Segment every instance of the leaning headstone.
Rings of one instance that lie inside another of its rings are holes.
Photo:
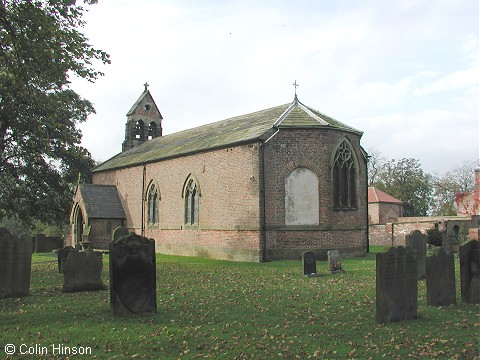
[[[157,308],[156,299],[156,274],[155,243],[153,239],[149,239],[135,234],[131,234],[112,241],[109,245],[110,283],[110,297],[111,307],[113,314],[139,314],[149,312],[156,312]]]
[[[461,286],[461,295],[463,303],[480,303],[480,246],[478,241],[475,240],[471,240],[460,246],[460,264]]]
[[[416,253],[417,259],[417,280],[425,278],[425,264],[426,250],[427,236],[422,233],[418,230],[416,230],[405,236],[406,247],[407,246],[411,247]]]
[[[112,233],[112,241],[115,241],[121,238],[122,237],[129,235],[130,233],[127,228],[123,227],[116,227]]]
[[[338,250],[331,250],[327,252],[327,256],[329,265],[330,272],[332,273],[345,272],[342,267],[341,261],[340,254]]]
[[[395,248],[391,247],[386,253],[377,253],[376,258],[376,321],[379,323],[412,319],[417,318],[417,310],[418,306],[417,301],[417,263],[412,249],[408,247],[401,247]]]
[[[21,297],[28,296],[30,284],[32,249],[32,242],[30,236],[21,236],[20,238],[13,236],[4,228],[0,228],[0,298]]]
[[[74,249],[72,246],[65,246],[57,251],[58,263],[58,270],[61,274],[63,271],[63,264],[66,260],[71,251]]]
[[[316,263],[315,254],[316,253],[307,251],[302,253],[302,257],[303,271],[305,276],[308,276],[315,275],[317,271],[316,268]]]
[[[439,253],[426,257],[426,277],[427,299],[427,305],[442,306],[453,304],[456,304],[456,291],[455,280],[454,257],[453,253],[447,254],[443,248],[440,248]]]
[[[63,264],[64,282],[62,290],[64,292],[94,291],[105,290],[106,288],[101,278],[101,274],[103,265],[101,258],[95,252],[91,251],[85,252],[74,249],[71,251]]]

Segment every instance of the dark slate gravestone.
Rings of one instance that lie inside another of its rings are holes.
[[[115,241],[121,238],[130,234],[127,228],[123,227],[116,227],[112,233],[112,241]]]
[[[58,270],[61,274],[63,271],[63,264],[66,260],[71,251],[74,249],[72,246],[65,246],[57,251],[58,263]]]
[[[342,267],[341,261],[340,254],[338,250],[331,250],[327,252],[327,256],[329,265],[330,272],[333,273],[345,272]]]
[[[480,303],[480,249],[479,242],[475,240],[471,240],[460,246],[460,264],[461,286],[461,295],[463,303]]]
[[[64,282],[62,290],[64,292],[94,291],[105,290],[106,288],[101,278],[102,266],[103,268],[102,258],[96,252],[90,251],[84,252],[76,249],[72,249],[67,258],[63,264]]]
[[[4,228],[0,228],[0,298],[21,297],[28,296],[29,294],[31,268],[32,242],[30,236],[21,236],[20,238],[13,236]]]
[[[417,263],[412,249],[408,247],[401,247],[395,248],[391,247],[386,253],[377,253],[376,258],[376,319],[378,323],[404,320],[417,318]]]
[[[421,279],[425,278],[425,264],[426,250],[427,236],[423,234],[420,231],[416,230],[410,233],[410,234],[405,236],[406,246],[410,247],[416,252],[417,262],[417,279]]]
[[[113,314],[139,314],[149,312],[156,312],[157,308],[156,299],[156,269],[155,244],[153,239],[149,239],[135,234],[131,234],[112,241],[109,245],[110,263],[110,301]]]
[[[303,252],[302,255],[303,272],[305,276],[315,275],[317,270],[316,269],[316,263],[315,254],[316,253],[307,251],[308,252]]]
[[[456,304],[456,292],[455,279],[454,258],[454,254],[447,254],[443,248],[440,248],[439,252],[434,255],[426,257],[426,276],[427,298],[427,305],[441,306],[453,304]]]

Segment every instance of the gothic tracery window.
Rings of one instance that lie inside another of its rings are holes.
[[[159,199],[158,192],[156,186],[152,184],[149,189],[148,191],[147,200],[147,224],[158,224],[158,220],[159,216],[158,215]]]
[[[197,184],[194,179],[190,179],[187,184],[185,191],[185,224],[190,225],[198,225],[199,203],[199,193],[198,189]]]
[[[344,210],[353,210],[357,209],[357,191],[356,187],[357,175],[357,171],[353,157],[354,156],[348,143],[344,139],[338,148],[335,154],[333,165],[333,205],[335,209]]]

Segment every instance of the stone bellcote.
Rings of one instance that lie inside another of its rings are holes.
[[[162,135],[162,120],[163,118],[148,88],[148,84],[145,84],[145,90],[131,108],[127,114],[127,121],[125,125],[125,139],[122,145],[122,152],[126,151],[134,147],[142,144],[146,141],[151,140]]]

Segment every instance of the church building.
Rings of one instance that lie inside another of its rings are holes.
[[[364,255],[368,247],[367,173],[366,154],[360,144],[362,132],[306,106],[295,96],[293,102],[167,135],[162,134],[162,115],[146,85],[145,89],[128,113],[122,152],[93,169],[93,184],[79,184],[75,193],[70,217],[71,227],[70,245],[77,246],[86,240],[95,248],[106,249],[116,227],[125,226],[132,232],[154,239],[158,253],[258,262],[279,259],[299,259],[304,251],[315,251],[317,259],[325,259],[327,250],[338,249],[343,257]]]

